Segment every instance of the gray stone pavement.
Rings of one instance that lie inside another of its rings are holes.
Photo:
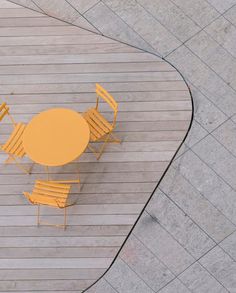
[[[151,292],[170,293],[211,293],[236,292],[236,147],[236,0],[136,0],[86,0],[33,0],[14,0],[14,2],[29,5],[34,9],[41,9],[45,12],[74,24],[79,25],[79,21],[100,33],[130,44],[163,57],[177,68],[183,75],[191,89],[194,103],[194,119],[192,127],[186,140],[175,160],[169,169],[117,259],[109,271],[87,292],[106,293],[147,293]]]

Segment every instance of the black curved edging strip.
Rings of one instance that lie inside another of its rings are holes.
[[[193,121],[194,115],[194,104],[191,90],[189,86],[181,72],[173,65],[167,60],[166,61],[164,57],[161,57],[153,53],[143,50],[143,51],[157,56],[172,66],[180,75],[183,79],[188,89],[190,95],[192,107],[192,113],[190,123],[187,131],[182,141],[171,160],[170,161],[166,169],[157,184],[143,208],[137,219],[133,225],[133,226],[127,236],[113,260],[109,267],[106,270],[94,283],[84,290],[81,292],[83,293],[90,289],[93,286],[105,276],[105,275],[115,262],[119,255],[122,249],[126,243],[133,230],[137,224],[142,215],[153,196],[157,189],[170,167],[178,152],[182,146],[186,139],[191,129]],[[135,48],[137,47],[133,46],[131,46]],[[139,49],[141,48],[136,48]]]
[[[107,36],[101,33],[101,37],[102,36],[115,41],[126,45],[140,50],[149,54],[155,55],[156,57],[160,58],[166,62],[170,65],[179,73],[186,85],[188,89],[190,95],[192,107],[192,113],[190,123],[187,131],[182,141],[171,160],[170,161],[166,169],[157,184],[150,196],[132,227],[126,238],[120,248],[110,265],[100,277],[92,284],[89,287],[82,291],[82,293],[86,292],[88,290],[101,280],[113,265],[118,257],[122,249],[126,243],[129,237],[133,231],[142,215],[153,196],[164,177],[169,169],[178,152],[184,143],[191,129],[193,123],[194,113],[194,105],[192,93],[190,88],[185,78],[181,72],[169,61],[155,53],[151,52],[127,43],[109,36]],[[47,15],[50,17],[66,23],[80,28],[86,30],[95,34],[99,34],[95,32],[85,28],[75,25],[66,21],[53,16],[51,16],[45,13],[45,15]],[[33,9],[25,6],[21,4],[18,4],[10,0],[7,1],[11,2],[15,4],[40,13],[40,12]],[[87,20],[85,17],[78,12],[85,20]],[[39,8],[42,10],[40,7]]]

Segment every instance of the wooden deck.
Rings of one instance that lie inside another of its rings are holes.
[[[70,25],[2,0],[0,6],[0,88],[1,100],[8,103],[16,120],[27,122],[37,113],[53,107],[66,107],[82,112],[95,103],[95,83],[99,82],[112,93],[119,104],[118,124],[116,133],[124,142],[120,145],[110,145],[98,163],[93,154],[88,151],[77,161],[64,167],[49,169],[54,179],[76,178],[79,166],[83,188],[81,193],[77,195],[77,204],[68,209],[68,220],[69,226],[66,231],[53,227],[36,227],[35,207],[30,205],[23,196],[22,192],[31,190],[35,179],[46,177],[41,166],[35,166],[31,176],[23,175],[14,165],[0,166],[0,292],[81,292],[98,279],[110,265],[170,161],[185,135],[191,119],[191,99],[185,83],[175,69],[157,57],[104,37]],[[62,221],[62,217],[56,209],[44,209],[43,213],[52,221]],[[8,123],[0,125],[1,142],[5,141],[11,129]],[[5,154],[0,153],[1,164],[5,159]],[[104,115],[109,115],[104,107]],[[31,161],[24,159],[25,165]]]

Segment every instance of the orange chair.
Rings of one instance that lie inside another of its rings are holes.
[[[18,162],[17,158],[22,158],[25,156],[25,152],[23,146],[22,139],[23,135],[26,125],[22,123],[16,123],[13,118],[10,114],[9,112],[9,108],[6,103],[2,103],[0,107],[0,123],[7,114],[9,117],[13,126],[13,131],[4,145],[0,145],[0,149],[6,153],[8,154],[8,158],[6,160],[4,164],[12,162],[10,161],[15,161],[16,165],[22,170],[28,174],[30,174],[30,170],[28,170],[22,165]]]
[[[34,205],[38,205],[37,220],[38,227],[42,222],[40,222],[40,206],[43,205],[64,209],[64,224],[55,225],[44,222],[43,224],[51,226],[57,226],[66,228],[67,220],[66,208],[74,204],[75,203],[69,203],[69,195],[71,187],[70,183],[76,183],[80,184],[80,180],[57,181],[37,180],[32,193],[24,192],[23,193],[28,200]]]
[[[101,156],[103,152],[105,147],[108,142],[121,143],[119,139],[114,136],[113,131],[115,129],[118,110],[118,105],[112,96],[100,85],[96,83],[96,93],[97,97],[96,106],[97,107],[88,109],[83,115],[88,124],[90,128],[90,142],[104,142],[99,150],[97,150],[90,145],[88,146],[90,150],[94,153],[98,160]],[[113,121],[112,123],[108,122],[106,118],[99,112],[99,104],[100,98],[102,99],[110,106],[114,113]]]

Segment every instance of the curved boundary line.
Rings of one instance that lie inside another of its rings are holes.
[[[176,151],[165,170],[150,196],[139,215],[125,239],[123,243],[120,247],[116,255],[110,265],[100,277],[92,284],[89,287],[82,291],[82,293],[83,293],[90,289],[91,288],[101,280],[114,264],[120,253],[137,224],[146,208],[153,196],[170,167],[178,152],[184,143],[191,129],[193,123],[194,113],[194,105],[192,93],[190,88],[185,78],[181,72],[169,61],[164,58],[166,57],[158,56],[160,55],[154,53],[127,43],[105,35],[101,33],[101,37],[102,36],[115,41],[126,45],[140,50],[149,54],[151,54],[162,59],[163,60],[173,67],[180,75],[185,83],[188,89],[190,96],[192,107],[192,113],[190,123],[187,131],[182,141]],[[56,17],[52,16],[49,15],[45,13],[45,15],[58,20],[79,28],[83,29],[95,34],[99,35],[99,34],[90,30],[71,23]],[[35,11],[42,14],[41,12],[25,6],[21,4],[18,4],[10,0],[6,0],[8,1],[20,6],[21,6],[27,9]],[[85,20],[87,20],[85,17],[78,12]]]
[[[82,291],[82,293],[84,293],[101,280],[110,269],[115,262],[124,246],[126,243],[133,230],[137,224],[142,215],[153,196],[159,186],[159,185],[168,171],[170,167],[178,152],[184,143],[191,129],[193,123],[194,113],[194,105],[192,93],[190,88],[184,77],[176,67],[163,57],[159,57],[163,60],[172,66],[180,75],[183,79],[188,89],[190,95],[192,107],[192,113],[190,123],[187,131],[182,141],[169,163],[164,172],[150,196],[139,215],[132,227],[126,238],[118,251],[111,264],[110,265],[102,275],[92,284],[89,287]],[[157,55],[153,53],[149,53],[154,55],[156,56]],[[143,50],[143,51],[148,53],[150,52]],[[137,48],[134,46],[133,46],[133,47]]]

